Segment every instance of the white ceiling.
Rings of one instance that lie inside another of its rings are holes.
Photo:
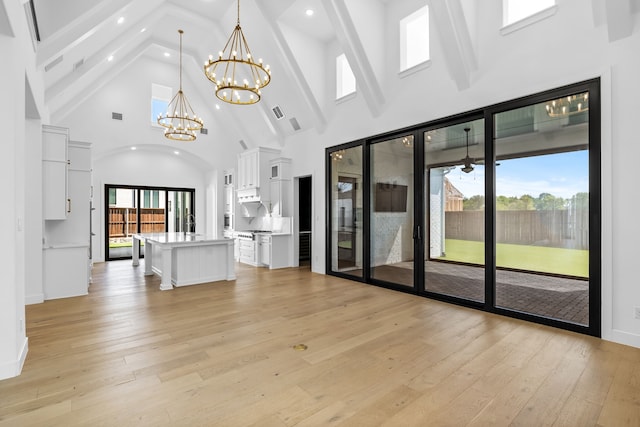
[[[133,65],[142,57],[177,65],[179,53],[178,29],[184,30],[183,43],[183,70],[190,87],[202,94],[212,94],[212,86],[201,71],[202,64],[209,55],[222,49],[236,23],[238,7],[235,0],[33,0],[41,39],[37,51],[37,65],[45,70],[45,101],[54,122],[62,119],[115,76]],[[296,131],[289,120],[295,117],[303,131],[324,122],[320,112],[320,101],[311,95],[313,82],[305,81],[300,68],[296,68],[295,52],[277,44],[277,33],[282,34],[279,27],[290,27],[321,44],[325,44],[335,40],[335,32],[320,0],[271,0],[267,1],[243,0],[240,4],[240,20],[253,54],[265,59],[274,72],[272,82],[263,92],[266,103],[255,109],[235,109],[232,115],[239,126],[247,121],[264,125],[254,129],[255,135],[269,135],[269,139],[283,144],[285,138]],[[286,120],[277,121],[270,110],[278,104],[286,114]],[[309,17],[305,12],[311,8],[315,13]],[[289,88],[294,83],[294,92]],[[149,83],[154,81],[150,74]],[[212,108],[216,99],[212,98]]]
[[[240,4],[240,21],[254,56],[264,58],[273,71],[272,81],[263,92],[264,101],[251,108],[230,106],[224,121],[232,120],[241,137],[262,142],[266,139],[281,145],[296,131],[289,120],[295,117],[303,131],[313,128],[321,134],[326,126],[326,102],[330,98],[326,76],[330,69],[327,53],[329,46],[337,46],[347,57],[358,82],[358,92],[374,118],[380,115],[386,102],[382,87],[387,59],[379,50],[385,43],[385,17],[390,15],[402,17],[429,2],[431,16],[451,79],[461,91],[468,88],[478,67],[476,50],[470,29],[475,27],[468,0],[243,0]],[[54,124],[69,115],[87,99],[119,75],[142,60],[152,60],[177,67],[179,43],[178,29],[184,30],[183,49],[184,73],[188,88],[207,101],[207,106],[213,110],[216,102],[211,85],[202,72],[202,65],[208,56],[221,50],[235,25],[237,17],[237,0],[34,0],[41,40],[37,48],[37,65],[44,69],[45,101]],[[633,26],[629,11],[636,10],[640,0],[610,1],[592,0],[595,21],[600,20],[598,11],[605,8],[610,41],[624,37]],[[277,104],[286,115],[284,120],[276,120],[271,110]],[[306,9],[314,10],[313,16],[307,16]],[[155,82],[152,71],[148,83]],[[120,16],[125,20],[118,25]]]

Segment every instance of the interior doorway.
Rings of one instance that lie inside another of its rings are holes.
[[[299,248],[298,255],[299,266],[307,265],[310,267],[312,256],[312,176],[307,176],[298,178],[298,193],[297,197],[298,203],[298,221],[299,227],[298,246]]]

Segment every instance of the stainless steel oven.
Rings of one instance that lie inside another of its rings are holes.
[[[225,230],[229,231],[234,229],[233,218],[233,214],[227,213],[224,214],[223,225],[223,230]]]

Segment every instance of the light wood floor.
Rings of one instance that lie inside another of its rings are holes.
[[[158,277],[144,278],[142,266],[134,268],[126,261],[95,265],[89,296],[51,301],[27,307],[29,354],[21,376],[0,382],[0,425],[21,426],[195,426],[479,426],[523,425],[528,426],[640,426],[640,350],[593,338],[327,276],[313,274],[306,268],[271,271],[238,265],[238,280],[160,291]],[[307,344],[307,351],[293,350],[295,344]]]

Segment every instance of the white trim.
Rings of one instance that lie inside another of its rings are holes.
[[[339,98],[335,99],[335,103],[338,104],[342,104],[340,103],[346,102],[356,97],[357,93],[357,91],[354,91]]]
[[[504,26],[500,29],[500,34],[503,36],[507,35],[550,17],[556,14],[557,10],[557,5],[554,5],[527,17],[520,20]]]
[[[38,293],[36,294],[30,295],[26,295],[25,298],[25,305],[30,305],[43,303],[44,301],[44,293]]]
[[[610,330],[610,336],[602,339],[609,341],[638,348],[640,348],[640,335],[635,334],[623,331],[616,329]]]
[[[28,351],[28,339],[29,338],[25,337],[22,343],[22,347],[17,359],[0,365],[0,380],[15,377],[21,374]]]
[[[601,239],[601,327],[601,335],[603,339],[624,343],[629,342],[625,337],[626,333],[619,331],[614,331],[613,324],[613,288],[614,284],[613,261],[613,202],[612,197],[613,179],[612,142],[612,118],[611,99],[612,95],[611,68],[602,72],[600,79],[601,141],[600,147],[601,155]],[[640,348],[640,340],[636,346]]]
[[[399,78],[404,78],[411,75],[423,70],[427,69],[431,67],[432,63],[431,59],[425,60],[427,61],[422,62],[404,70],[399,71],[398,74]]]

